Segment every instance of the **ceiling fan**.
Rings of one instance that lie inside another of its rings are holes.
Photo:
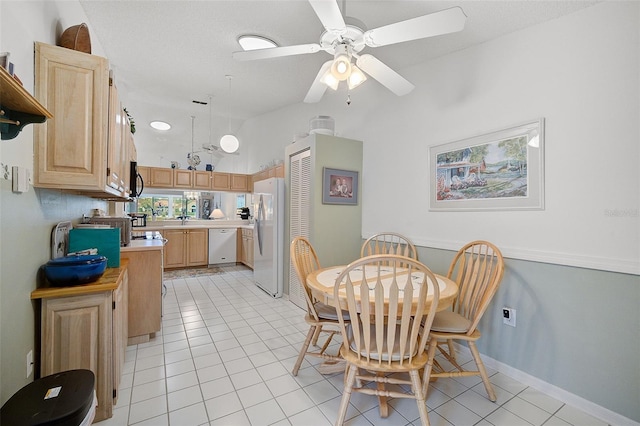
[[[220,146],[211,143],[209,144],[202,145],[202,149],[206,152],[210,154],[216,156],[233,155],[237,155],[241,154],[237,151],[230,153],[223,150]],[[196,151],[199,152],[203,152],[201,151]]]
[[[226,151],[219,146],[214,144],[211,142],[212,122],[212,95],[208,95],[209,101],[208,103],[209,107],[209,144],[202,144],[202,151],[197,151],[195,153],[206,152],[216,158],[220,159],[226,155],[240,155],[239,151],[230,152]]]
[[[361,24],[346,24],[336,0],[308,0],[326,30],[321,34],[319,43],[315,43],[233,52],[233,58],[240,61],[266,59],[294,55],[316,53],[323,50],[335,58],[325,62],[319,71],[304,100],[307,104],[320,101],[327,87],[337,88],[339,81],[347,80],[350,90],[367,79],[362,71],[378,81],[396,95],[401,96],[411,92],[415,86],[395,71],[371,54],[359,54],[366,47],[378,47],[460,31],[464,28],[466,16],[460,7],[456,7],[364,31]],[[351,64],[351,58],[355,58],[355,65]]]

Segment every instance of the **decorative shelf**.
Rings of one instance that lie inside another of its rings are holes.
[[[51,118],[54,116],[44,107],[30,94],[10,75],[6,69],[0,66],[0,132],[2,140],[7,140],[15,138],[26,125],[33,123],[41,123],[45,122],[47,118]]]

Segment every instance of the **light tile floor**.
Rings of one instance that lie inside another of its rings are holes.
[[[320,359],[306,358],[296,378],[290,373],[308,328],[301,309],[284,299],[273,299],[254,285],[251,270],[238,266],[224,268],[218,274],[164,281],[169,289],[164,299],[162,330],[151,342],[128,347],[119,398],[112,418],[98,423],[102,426],[119,425],[187,426],[212,425],[332,425],[335,421],[343,387],[343,374],[324,376],[317,371]],[[496,404],[489,401],[479,378],[441,379],[431,385],[428,394],[427,404],[431,425],[490,425],[503,426],[526,425],[569,426],[602,425],[606,423],[522,384],[501,373],[489,371],[498,398]],[[355,393],[351,398],[346,425],[420,425],[416,401],[409,399],[392,399],[389,418],[380,419],[376,397]]]

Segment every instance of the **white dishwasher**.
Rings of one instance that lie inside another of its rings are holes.
[[[209,230],[208,264],[212,265],[217,264],[232,263],[236,263],[236,245],[237,241],[236,232],[236,228],[214,228]]]

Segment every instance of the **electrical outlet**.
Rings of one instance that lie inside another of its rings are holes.
[[[26,378],[28,378],[32,375],[33,371],[33,364],[34,366],[33,359],[33,351],[31,350],[27,353],[26,362]]]
[[[516,310],[511,308],[505,307],[503,307],[502,311],[503,319],[503,323],[510,326],[515,327],[516,327]]]

